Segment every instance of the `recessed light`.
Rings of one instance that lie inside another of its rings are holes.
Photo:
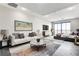
[[[21,7],[21,9],[25,11],[26,9],[27,8]]]
[[[26,8],[19,6],[16,8],[20,10],[26,11]]]
[[[66,9],[68,10],[72,10],[76,7],[70,7],[68,8]]]

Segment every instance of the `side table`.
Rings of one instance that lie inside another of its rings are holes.
[[[75,42],[73,42],[77,45],[79,45],[79,36],[76,36],[75,38]]]
[[[9,47],[9,40],[6,40],[7,45],[3,46],[2,47],[2,43],[3,41],[1,39],[0,44],[0,48],[7,47]]]

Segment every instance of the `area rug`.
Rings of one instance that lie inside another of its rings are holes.
[[[11,53],[12,56],[52,56],[58,48],[59,48],[60,44],[52,43],[54,44],[46,45],[46,48],[43,49],[39,51],[33,50],[29,47],[30,48],[25,48],[19,51]]]

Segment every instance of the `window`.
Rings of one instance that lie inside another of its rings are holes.
[[[59,24],[55,24],[55,34],[60,33],[65,33],[63,34],[67,33],[70,33],[70,23],[61,23]]]
[[[61,24],[55,24],[55,34],[60,33],[61,33]]]
[[[58,32],[57,28],[58,30],[57,25],[57,24],[55,24],[55,34],[57,34],[57,30]]]
[[[62,33],[70,33],[70,23],[62,23]]]
[[[61,24],[58,24],[58,33],[61,33]]]

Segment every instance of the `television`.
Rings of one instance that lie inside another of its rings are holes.
[[[48,30],[49,28],[49,26],[47,25],[43,25],[43,30]]]

